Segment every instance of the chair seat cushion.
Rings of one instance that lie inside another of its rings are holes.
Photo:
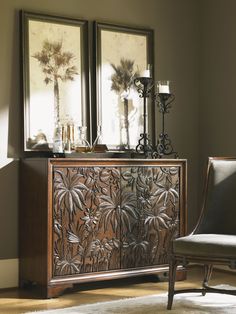
[[[183,255],[204,257],[225,258],[236,259],[236,236],[232,235],[216,234],[194,234],[187,236],[178,238],[173,241],[173,250],[174,254],[179,255]]]

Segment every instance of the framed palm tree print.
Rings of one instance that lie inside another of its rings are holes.
[[[107,145],[110,150],[131,150],[135,148],[138,143],[141,133],[143,133],[143,102],[134,86],[134,79],[139,76],[143,76],[149,65],[154,67],[153,46],[153,30],[150,29],[136,28],[97,22],[94,23],[95,33],[96,57],[96,121],[92,122],[98,126],[101,131],[100,142]],[[154,109],[151,103],[148,107],[148,126],[151,137],[153,138],[154,132],[154,117],[151,113]],[[154,76],[152,70],[150,75]]]
[[[68,140],[72,146],[76,140],[78,127],[85,126],[89,132],[88,91],[88,68],[87,55],[88,51],[87,28],[87,21],[75,19],[45,15],[22,11],[21,16],[22,38],[23,91],[24,111],[24,151],[37,152],[51,152],[53,149],[55,130],[61,130],[62,144],[65,145]]]

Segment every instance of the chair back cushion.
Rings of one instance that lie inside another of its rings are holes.
[[[236,235],[236,159],[218,159],[210,158],[209,163],[205,198],[203,211],[201,219],[197,229],[196,229],[195,233],[208,233]]]

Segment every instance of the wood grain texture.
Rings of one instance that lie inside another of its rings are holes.
[[[21,161],[20,176],[20,203],[19,226],[19,276],[20,287],[26,284],[35,285],[35,283],[41,285],[47,285],[47,222],[48,218],[47,209],[47,160],[28,159]]]

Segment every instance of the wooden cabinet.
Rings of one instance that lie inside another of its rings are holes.
[[[163,272],[168,270],[168,255],[172,239],[185,234],[186,228],[186,161],[178,159],[170,160],[124,159],[52,158],[30,158],[22,160],[21,166],[21,177],[20,242],[20,285],[30,283],[40,290],[42,297],[52,297],[57,295],[67,288],[76,283],[117,278]]]

